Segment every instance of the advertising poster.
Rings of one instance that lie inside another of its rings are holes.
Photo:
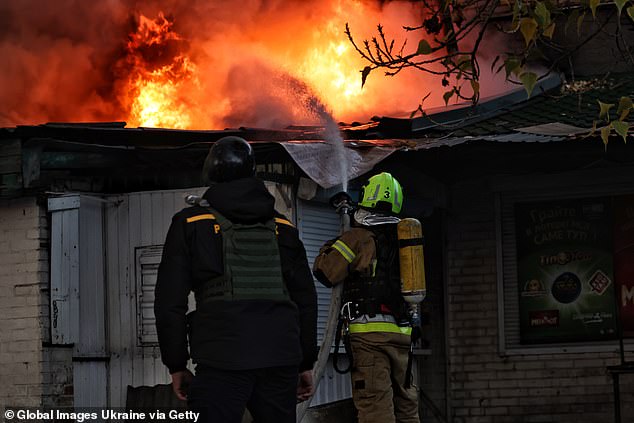
[[[612,213],[609,198],[593,198],[519,204],[515,207],[517,246],[521,343],[553,343],[612,339],[616,337],[613,262]]]
[[[614,209],[614,269],[615,283],[619,307],[619,311],[623,333],[624,337],[634,337],[634,195],[615,198]]]

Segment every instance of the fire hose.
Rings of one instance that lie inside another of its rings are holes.
[[[341,306],[341,300],[343,288],[343,284],[337,284],[332,288],[329,312],[323,339],[313,371],[314,389],[315,393],[323,376],[335,335]],[[350,230],[350,217],[349,212],[352,207],[352,201],[349,195],[344,191],[332,197],[330,201],[331,204],[341,216],[341,226],[340,233]],[[314,395],[307,400],[298,404],[296,414],[298,423],[302,421],[312,400]]]

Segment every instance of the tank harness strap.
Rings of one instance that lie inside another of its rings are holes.
[[[206,282],[195,294],[196,298],[196,303],[199,304],[215,299],[223,299],[231,296],[232,291],[231,282],[231,277],[229,269],[226,265],[226,257],[224,257],[224,244],[223,247],[223,264],[224,270],[223,274],[215,277]],[[221,214],[211,207],[207,206],[206,208],[210,213],[205,216],[212,216],[220,229],[220,233],[227,233],[232,227],[232,222],[226,218]]]
[[[410,346],[408,354],[408,360],[406,374],[404,384],[404,389],[409,389],[411,386],[412,378],[413,356],[413,348],[414,346],[422,336],[421,331],[419,326],[414,326],[411,331],[411,339]]]
[[[424,245],[424,237],[419,238],[400,239],[399,238],[398,243],[399,248],[411,247],[413,246]]]

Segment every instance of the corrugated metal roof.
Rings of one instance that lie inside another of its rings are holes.
[[[591,128],[599,112],[598,101],[617,103],[621,96],[634,97],[634,74],[621,74],[603,78],[590,78],[560,85],[561,80],[556,74],[539,82],[535,90],[539,94],[527,101],[524,90],[515,91],[504,96],[484,101],[474,107],[444,109],[434,112],[432,116],[412,119],[378,118],[366,124],[340,125],[346,147],[354,148],[383,147],[404,150],[412,149],[419,150],[445,146],[454,146],[476,141],[503,142],[549,142],[583,134],[584,128]],[[107,147],[149,149],[184,149],[194,147],[205,147],[222,137],[230,135],[240,136],[257,145],[283,142],[300,143],[324,143],[324,129],[319,126],[292,126],[282,129],[252,128],[243,127],[220,130],[181,130],[154,128],[126,128],[124,122],[106,122],[102,123],[56,123],[0,129],[0,139],[35,139]]]
[[[512,133],[510,134],[495,135],[473,136],[469,135],[461,137],[448,137],[429,140],[425,140],[417,144],[416,150],[424,150],[441,147],[454,147],[458,145],[476,142],[493,142],[502,143],[508,142],[543,143],[557,141],[562,141],[566,139],[566,137],[558,136],[549,136],[536,134],[518,133]]]
[[[527,101],[521,102],[509,107],[503,107],[495,111],[493,115],[475,122],[470,122],[466,119],[463,124],[451,127],[441,125],[429,129],[428,134],[439,137],[445,134],[458,137],[508,134],[518,131],[527,132],[526,127],[542,127],[555,124],[581,129],[588,128],[587,133],[598,118],[600,109],[598,102],[617,104],[622,96],[634,98],[634,73],[611,75],[607,77],[600,77],[580,79],[574,82],[565,82],[556,89],[546,92]],[[568,134],[560,133],[557,135],[566,136],[575,136],[583,131]],[[530,142],[533,140],[529,138],[521,141]],[[616,106],[611,109],[615,114]],[[504,137],[495,140],[504,141]]]

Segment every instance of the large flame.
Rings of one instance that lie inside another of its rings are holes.
[[[339,4],[335,9],[335,14],[323,28],[316,28],[312,36],[317,42],[307,51],[307,55],[299,65],[299,74],[322,95],[336,116],[346,116],[360,107],[364,99],[359,70],[365,65],[345,36],[342,36],[342,29],[345,25],[346,13]],[[368,12],[360,3],[350,2],[350,11],[361,15]]]
[[[367,22],[375,23],[385,18],[384,10],[369,2],[334,0],[314,24],[302,20],[300,15],[287,17],[298,21],[291,29],[296,31],[293,38],[284,35],[284,26],[274,27],[268,31],[262,31],[260,27],[245,28],[243,32],[228,31],[222,38],[212,37],[214,48],[220,43],[231,47],[225,58],[211,57],[215,52],[202,56],[199,63],[194,63],[188,55],[189,43],[174,30],[174,24],[161,11],[154,21],[141,14],[138,26],[127,44],[127,62],[132,65],[125,94],[130,112],[128,123],[133,126],[157,126],[175,128],[202,128],[227,124],[278,126],[294,123],[311,123],[311,114],[301,110],[299,99],[278,81],[280,74],[305,82],[320,100],[339,120],[366,119],[377,113],[400,114],[416,105],[418,98],[404,100],[397,97],[403,90],[388,88],[396,82],[378,75],[368,84],[371,88],[362,88],[360,71],[365,65],[343,32],[346,22],[352,21],[359,30],[359,38],[370,29]],[[399,6],[400,15],[393,20],[399,25],[405,23],[414,5]],[[226,74],[215,75],[210,69],[217,66],[227,67],[233,83],[228,87],[224,82]],[[162,63],[158,67],[146,58],[148,50],[161,51]],[[223,88],[224,98],[215,98],[216,108],[208,109],[204,101],[217,97],[216,93],[201,95]],[[240,67],[259,66],[259,72],[249,72]],[[420,73],[415,79],[421,82],[425,78]]]
[[[0,30],[0,52],[9,62],[0,76],[0,126],[58,121],[125,120],[129,126],[205,129],[220,129],[230,126],[256,126],[281,127],[291,124],[316,123],[315,116],[302,110],[305,100],[294,91],[300,86],[302,95],[310,92],[340,121],[367,121],[374,115],[408,116],[426,94],[433,91],[424,105],[431,107],[443,105],[443,88],[431,76],[418,71],[405,71],[393,78],[383,76],[381,69],[373,71],[362,89],[360,70],[367,65],[350,44],[343,31],[348,22],[358,43],[376,34],[376,25],[380,23],[388,34],[395,36],[397,46],[407,39],[406,52],[414,48],[424,35],[420,32],[405,34],[401,26],[416,26],[421,20],[420,2],[375,0],[251,0],[243,2],[221,2],[217,0],[159,1],[142,3],[131,0],[116,0],[95,3],[59,0],[50,9],[37,0],[0,3],[0,16],[11,16]],[[481,91],[485,96],[491,84],[481,82]]]
[[[130,34],[126,47],[126,61],[131,70],[128,77],[128,82],[125,86],[125,97],[129,103],[130,111],[128,123],[133,126],[165,127],[179,129],[191,128],[193,124],[190,114],[190,106],[179,92],[186,84],[193,83],[198,86],[196,76],[197,68],[188,56],[180,50],[184,40],[172,29],[173,23],[166,19],[162,12],[154,21],[141,15],[135,32]]]

